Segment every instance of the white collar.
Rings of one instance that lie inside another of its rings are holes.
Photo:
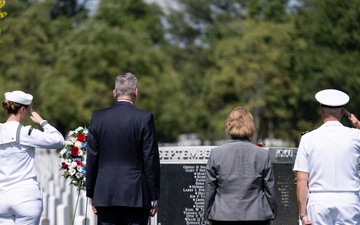
[[[333,120],[332,121],[328,121],[323,124],[322,126],[344,126],[339,122],[341,121]]]

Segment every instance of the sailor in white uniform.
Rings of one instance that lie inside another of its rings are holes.
[[[360,224],[360,201],[359,197],[360,183],[359,170],[360,148],[360,130],[343,126],[340,121],[344,114],[348,118],[356,128],[360,128],[360,123],[354,115],[346,111],[343,107],[349,100],[349,96],[342,91],[331,89],[327,89],[319,92],[315,95],[316,100],[320,103],[321,113],[324,123],[322,126],[303,135],[300,141],[293,171],[297,172],[297,197],[299,208],[300,218],[303,225],[307,224],[318,225],[351,225]]]
[[[0,123],[0,225],[38,225],[43,208],[42,201],[42,192],[37,180],[34,164],[34,160],[35,148],[50,149],[58,149],[64,147],[65,143],[64,137],[57,129],[52,126],[30,107],[33,96],[20,91],[5,92],[5,99],[2,103],[3,108],[8,111],[8,120],[4,123]],[[29,126],[24,126],[21,124],[29,114],[32,121],[39,124],[44,131],[39,130]]]

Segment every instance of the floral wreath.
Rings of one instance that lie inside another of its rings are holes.
[[[86,162],[86,156],[87,136],[88,130],[82,127],[78,127],[78,128],[69,132],[65,147],[60,151],[60,168],[63,172],[62,176],[66,179],[70,178],[70,184],[76,186],[78,190],[85,190],[86,172],[85,166]]]

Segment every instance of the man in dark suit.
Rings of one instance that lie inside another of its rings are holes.
[[[125,73],[116,77],[115,86],[113,94],[117,101],[114,105],[94,112],[89,126],[87,140],[88,144],[87,148],[86,177],[86,196],[92,199],[93,210],[98,216],[98,225],[146,225],[150,215],[153,216],[157,213],[157,200],[159,199],[160,177],[160,167],[159,154],[154,119],[152,113],[133,107],[138,94],[137,81],[136,77],[130,73]]]

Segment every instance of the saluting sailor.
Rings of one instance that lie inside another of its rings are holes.
[[[42,199],[42,192],[37,180],[34,164],[34,160],[35,148],[52,149],[58,149],[64,147],[65,143],[64,137],[57,129],[52,126],[30,107],[33,96],[21,91],[5,92],[5,99],[2,103],[3,108],[7,111],[8,117],[5,123],[0,123],[0,225],[38,225],[43,208]],[[29,113],[32,121],[39,124],[44,131],[39,130],[29,126],[23,126],[21,123],[28,117]]]
[[[360,122],[355,116],[344,109],[343,106],[348,103],[350,98],[347,94],[341,91],[333,89],[327,89],[319,92],[315,95],[315,99],[320,103],[321,114],[324,122],[320,127],[305,134],[301,138],[293,170],[297,173],[297,199],[299,207],[300,218],[303,225],[307,224],[320,225],[353,225],[360,224],[360,202],[359,198],[360,182],[359,171],[360,147],[360,130],[343,126],[340,122],[343,115],[347,116],[354,127],[360,128]]]

